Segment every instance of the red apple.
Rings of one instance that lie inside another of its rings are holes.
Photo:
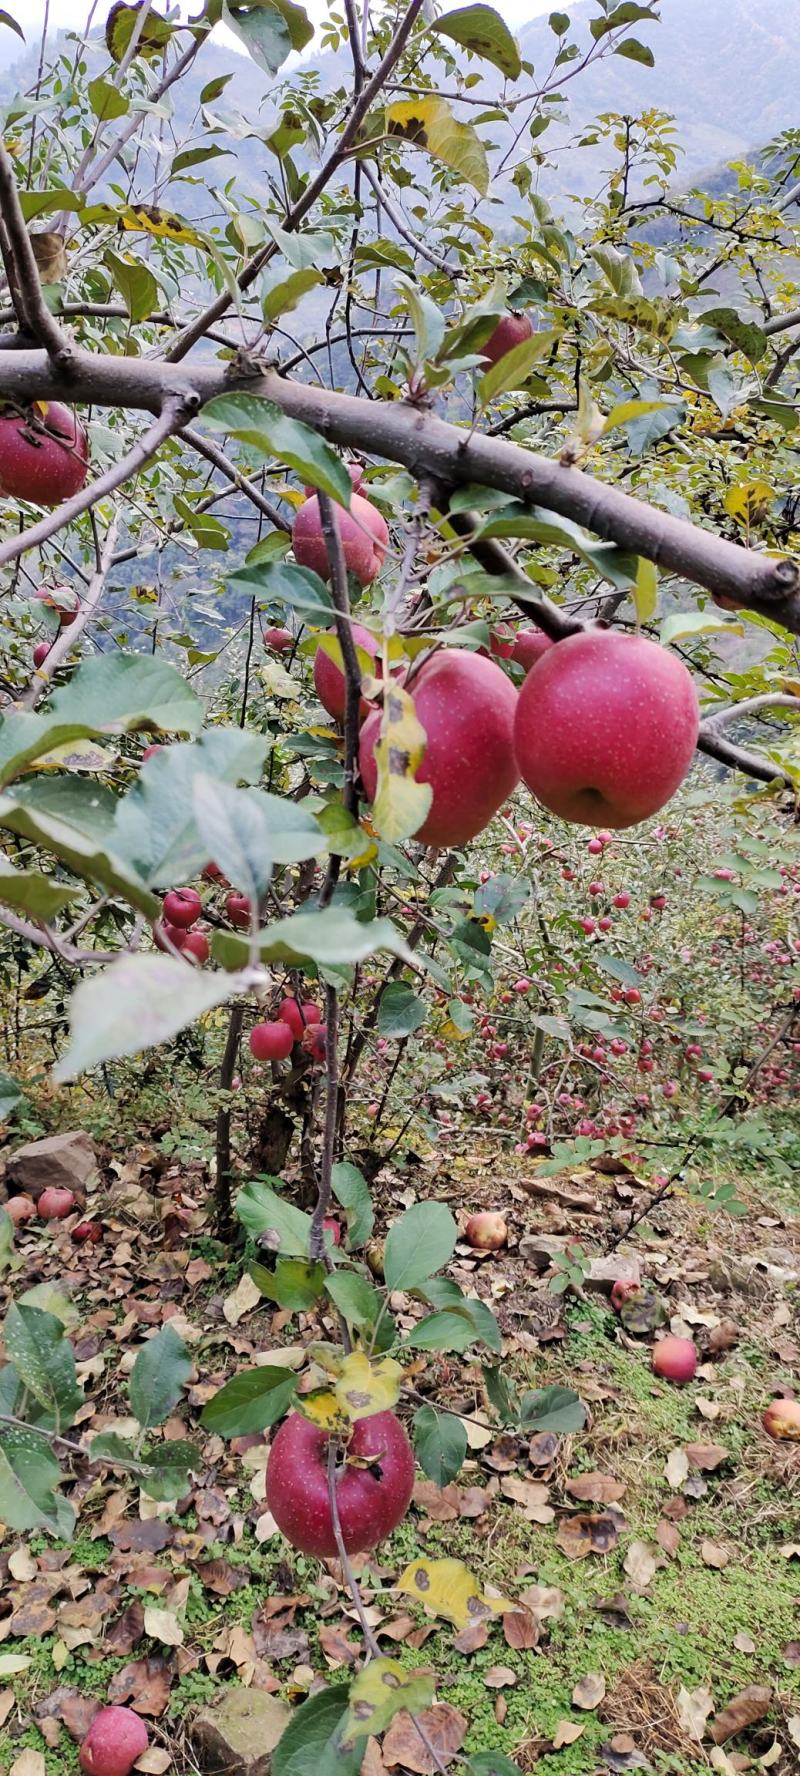
[[[189,934],[184,930],[165,921],[156,921],[152,927],[153,939],[156,947],[165,953],[170,954],[173,949],[182,950],[186,939]]]
[[[169,891],[163,898],[163,916],[168,926],[172,925],[183,931],[189,930],[197,921],[202,910],[202,903],[198,892],[190,887]]]
[[[510,658],[523,667],[526,673],[556,644],[541,629],[518,630]]]
[[[289,1026],[295,1040],[300,1041],[306,1028],[321,1021],[321,1010],[314,1002],[299,1002],[296,998],[288,997],[282,1000],[278,1008],[277,1017]]]
[[[272,626],[264,630],[262,639],[265,647],[279,653],[290,652],[294,645],[295,638],[288,629],[277,626]]]
[[[501,318],[485,343],[480,349],[484,360],[490,365],[494,365],[511,350],[531,337],[534,332],[533,324],[526,314],[508,313]]]
[[[616,1280],[611,1291],[611,1305],[618,1314],[623,1303],[633,1295],[640,1293],[640,1285],[632,1281]]]
[[[631,896],[627,891],[623,891],[614,896],[613,900],[613,904],[616,908],[625,909],[630,905]]]
[[[71,1237],[74,1242],[81,1243],[97,1244],[102,1240],[103,1230],[100,1222],[84,1221],[79,1224],[72,1231]]]
[[[800,1440],[800,1401],[789,1398],[779,1398],[771,1401],[763,1415],[762,1422],[764,1428],[771,1437],[778,1440]]]
[[[76,1198],[73,1191],[65,1187],[50,1186],[44,1189],[39,1196],[37,1206],[38,1214],[43,1220],[62,1219],[70,1215],[76,1206]]]
[[[486,827],[516,785],[519,774],[514,753],[513,738],[517,693],[502,670],[488,658],[453,649],[440,652],[421,669],[411,686],[417,716],[426,732],[426,748],[416,780],[433,786],[433,801],[426,817],[415,836],[420,842],[439,847],[465,844]],[[380,734],[381,711],[370,714],[361,732],[360,770],[368,800],[374,800],[378,782],[375,749]]]
[[[474,1249],[490,1251],[498,1250],[507,1243],[508,1235],[507,1223],[498,1212],[485,1211],[473,1214],[467,1221],[465,1229],[466,1240]]]
[[[665,1336],[657,1341],[652,1350],[652,1368],[657,1375],[669,1380],[682,1383],[692,1380],[696,1372],[698,1357],[697,1348],[691,1339],[674,1336]]]
[[[302,1046],[310,1054],[313,1061],[317,1063],[324,1063],[327,1058],[327,1025],[321,1022],[309,1026],[305,1029],[302,1040]]]
[[[180,945],[181,953],[185,955],[200,966],[204,965],[209,959],[210,949],[209,941],[205,932],[199,929],[193,929],[182,934],[183,940]]]
[[[323,1220],[323,1230],[330,1235],[335,1247],[341,1246],[342,1231],[340,1222],[335,1216],[326,1216]]]
[[[389,546],[389,531],[383,516],[371,502],[354,490],[348,511],[339,506],[336,513],[347,571],[364,586],[371,584],[379,574]],[[292,528],[292,547],[296,563],[313,571],[326,581],[330,579],[330,568],[320,515],[318,498],[315,493],[298,509]]]
[[[513,658],[514,642],[514,632],[508,625],[501,625],[490,634],[490,654],[497,658]]]
[[[36,1216],[37,1210],[33,1199],[24,1194],[19,1194],[8,1199],[2,1206],[15,1226],[21,1226]]]
[[[125,1706],[112,1705],[101,1708],[94,1717],[80,1748],[79,1763],[84,1776],[129,1776],[133,1766],[149,1747],[149,1737],[145,1724],[133,1710]]]
[[[346,1455],[351,1459],[337,1474],[336,1497],[343,1541],[348,1554],[372,1549],[397,1526],[407,1511],[413,1491],[415,1466],[412,1450],[403,1427],[393,1413],[386,1411],[356,1421]],[[286,1539],[300,1551],[321,1558],[332,1558],[337,1552],[328,1488],[328,1436],[295,1411],[285,1420],[272,1443],[267,1470],[265,1502]]]
[[[529,789],[550,811],[567,820],[585,825],[632,826],[650,817],[670,799],[686,775],[695,750],[699,721],[697,695],[690,673],[675,655],[644,637],[594,629],[569,637],[550,650],[526,679],[519,694],[514,741],[521,774]]]
[[[51,644],[43,640],[36,644],[33,651],[33,662],[35,669],[41,667],[49,654]]]
[[[251,904],[248,897],[235,891],[233,891],[226,896],[224,904],[227,915],[233,925],[240,929],[250,929]]]
[[[253,1056],[260,1061],[276,1061],[285,1059],[290,1055],[294,1040],[292,1032],[288,1025],[282,1021],[257,1023],[251,1030],[249,1040],[250,1049]]]
[[[326,652],[323,647],[318,647],[314,659],[314,682],[317,695],[324,708],[339,723],[344,722],[346,685],[344,671]],[[352,626],[352,637],[356,646],[374,661],[379,654],[379,644],[367,629],[355,622]],[[370,705],[362,697],[359,708],[362,720],[369,712]],[[376,676],[380,676],[381,669],[379,661],[375,669]]]
[[[161,743],[152,743],[145,748],[141,756],[140,762],[142,765],[164,748]]]
[[[41,505],[54,506],[70,498],[84,486],[88,465],[88,443],[86,433],[69,408],[57,402],[37,401],[22,414],[0,416],[0,495],[30,501]]]

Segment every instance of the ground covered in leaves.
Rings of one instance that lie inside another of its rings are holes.
[[[636,1178],[599,1172],[548,1182],[546,1195],[528,1194],[533,1163],[474,1151],[430,1157],[382,1178],[373,1195],[387,1219],[414,1200],[437,1196],[454,1208],[498,1207],[512,1228],[509,1250],[480,1259],[459,1246],[450,1273],[492,1305],[504,1332],[503,1375],[513,1386],[574,1386],[589,1409],[587,1429],[569,1438],[503,1434],[489,1409],[480,1369],[456,1355],[418,1363],[417,1392],[464,1415],[469,1439],[468,1467],[444,1490],[421,1478],[410,1515],[388,1544],[357,1562],[371,1623],[386,1653],[437,1673],[437,1702],[429,1727],[446,1762],[462,1751],[499,1750],[542,1776],[588,1776],[607,1771],[769,1770],[788,1776],[800,1754],[800,1444],[771,1442],[759,1422],[772,1393],[797,1389],[800,1372],[800,1221],[790,1188],[755,1177],[735,1180],[748,1212],[736,1221],[681,1196],[661,1206],[622,1247],[661,1292],[673,1330],[695,1337],[703,1355],[696,1380],[681,1388],[652,1376],[649,1340],[626,1334],[601,1288],[555,1295],[525,1240],[567,1234],[600,1252],[611,1227],[636,1204]],[[125,1381],[143,1339],[169,1319],[191,1346],[196,1375],[164,1435],[201,1441],[207,1470],[177,1509],[143,1498],[134,1486],[76,1461],[68,1489],[81,1514],[72,1545],[6,1533],[0,1544],[0,1773],[58,1776],[77,1769],[77,1745],[97,1700],[131,1702],[152,1728],[143,1770],[185,1776],[198,1768],[191,1737],[192,1714],[232,1685],[252,1686],[295,1704],[322,1682],[343,1681],[361,1653],[361,1633],[337,1568],[296,1554],[282,1541],[265,1507],[266,1438],[227,1443],[198,1429],[199,1412],[225,1378],[275,1353],[290,1367],[319,1328],[311,1317],[275,1311],[206,1229],[202,1178],[164,1169],[152,1147],[102,1167],[95,1203],[106,1233],[100,1246],[77,1249],[57,1223],[24,1231],[12,1293],[46,1281],[70,1294],[79,1371],[89,1402],[73,1434],[125,1426]],[[459,1632],[396,1589],[402,1569],[417,1555],[462,1560],[486,1590],[515,1607]],[[365,1761],[366,1775],[431,1769],[419,1739],[401,1715]],[[395,1301],[401,1325],[413,1323],[414,1303]]]

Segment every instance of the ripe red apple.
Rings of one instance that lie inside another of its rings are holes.
[[[625,909],[630,905],[631,896],[627,891],[623,891],[614,896],[613,900],[613,904],[616,908]]]
[[[198,892],[190,887],[166,892],[163,901],[163,916],[165,921],[183,931],[189,930],[197,921],[202,910],[202,903]]]
[[[541,629],[518,630],[510,658],[522,667],[526,673],[556,644]]]
[[[2,1206],[15,1226],[21,1226],[36,1216],[37,1210],[33,1199],[24,1194],[19,1194],[8,1199]]]
[[[695,750],[699,721],[697,694],[690,673],[675,655],[646,638],[596,629],[568,637],[550,650],[526,679],[519,694],[514,740],[522,778],[541,803],[562,818],[579,824],[627,827],[647,819],[669,800],[686,776]]]
[[[498,1250],[507,1243],[508,1231],[506,1222],[498,1212],[484,1211],[473,1214],[467,1221],[465,1229],[466,1240],[474,1249],[490,1251]]]
[[[338,1248],[341,1244],[342,1233],[341,1224],[337,1218],[333,1216],[326,1216],[323,1220],[323,1230],[330,1235],[334,1245]]]
[[[288,1025],[282,1021],[257,1023],[251,1030],[249,1040],[250,1049],[253,1056],[260,1061],[276,1061],[285,1059],[290,1055],[294,1040],[292,1032]]]
[[[63,1219],[71,1214],[76,1205],[76,1198],[74,1192],[66,1187],[49,1186],[42,1191],[38,1199],[37,1208],[39,1217],[44,1220]]]
[[[652,1350],[652,1368],[657,1375],[669,1380],[682,1383],[690,1381],[695,1375],[698,1359],[697,1348],[691,1339],[674,1336],[665,1336],[657,1341]]]
[[[300,1041],[306,1028],[321,1021],[321,1010],[314,1002],[299,1002],[296,998],[288,997],[282,1000],[278,1008],[277,1018],[288,1025],[295,1040]]]
[[[22,414],[0,416],[0,494],[48,506],[55,506],[70,498],[84,486],[88,465],[88,437],[69,408],[57,402],[38,401]]]
[[[166,921],[156,921],[152,927],[153,939],[156,947],[165,953],[170,954],[173,949],[182,950],[189,933],[184,930]]]
[[[99,1222],[85,1221],[79,1224],[72,1231],[71,1237],[74,1242],[81,1243],[98,1244],[103,1238],[103,1228]]]
[[[371,584],[378,576],[386,556],[390,540],[388,528],[382,515],[370,501],[354,490],[348,510],[337,506],[338,525],[347,569],[363,586]],[[330,567],[320,514],[318,497],[314,494],[298,509],[292,527],[292,548],[297,564],[310,569],[326,581],[330,578]]]
[[[209,940],[205,932],[199,929],[193,929],[181,934],[183,939],[179,947],[182,953],[200,966],[204,965],[209,960],[210,950]]]
[[[439,847],[465,844],[486,827],[513,789],[519,777],[512,739],[518,694],[498,665],[484,657],[453,649],[440,652],[421,669],[411,686],[417,716],[426,732],[426,748],[416,781],[433,785],[433,800],[427,816],[415,836],[420,842]],[[368,800],[374,800],[378,782],[375,749],[380,734],[381,714],[377,710],[367,718],[361,733],[360,770]]]
[[[35,669],[41,667],[48,656],[51,648],[51,644],[43,640],[36,644],[33,651],[33,662]]]
[[[640,1293],[640,1285],[632,1281],[616,1280],[611,1291],[611,1304],[615,1311],[619,1313],[623,1303],[633,1295]]]
[[[279,653],[290,652],[296,639],[288,629],[276,625],[263,630],[263,642],[265,647]]]
[[[325,1062],[327,1058],[327,1027],[325,1023],[320,1022],[309,1026],[305,1029],[302,1039],[302,1047],[307,1050],[314,1062],[319,1063]]]
[[[514,633],[508,624],[499,625],[497,629],[491,632],[489,645],[491,655],[497,658],[512,658],[514,648]]]
[[[339,723],[344,722],[346,684],[344,670],[319,646],[314,657],[314,682],[317,696],[328,713]],[[352,636],[355,646],[375,660],[379,653],[379,644],[367,629],[355,622],[352,626]],[[369,712],[370,706],[363,697],[359,705],[362,721]],[[381,675],[380,662],[375,667],[376,677]]]
[[[233,891],[226,896],[224,904],[227,915],[233,925],[240,929],[250,929],[251,904],[248,897],[235,891]]]
[[[348,1464],[337,1475],[337,1505],[343,1540],[348,1554],[372,1549],[397,1526],[407,1511],[413,1491],[415,1466],[412,1450],[403,1427],[394,1414],[386,1410],[355,1422],[347,1453],[360,1466]],[[296,1549],[319,1558],[332,1557],[337,1553],[328,1489],[328,1436],[295,1411],[284,1422],[273,1441],[267,1467],[266,1504],[282,1532]]]
[[[140,762],[142,765],[164,748],[161,743],[152,743],[145,748],[141,756]]]
[[[494,365],[512,349],[532,337],[534,330],[533,324],[526,314],[508,313],[501,318],[485,343],[480,349],[484,359],[489,365]]]
[[[148,1748],[149,1738],[146,1726],[139,1716],[130,1708],[117,1705],[102,1707],[94,1717],[80,1748],[79,1763],[84,1776],[129,1776],[134,1764]]]
[[[762,1418],[763,1427],[772,1438],[779,1440],[800,1440],[800,1401],[788,1398],[781,1398],[771,1401]]]

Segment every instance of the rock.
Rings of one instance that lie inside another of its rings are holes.
[[[519,1244],[519,1254],[522,1259],[532,1264],[540,1275],[549,1269],[555,1256],[564,1253],[566,1248],[571,1242],[565,1237],[541,1234],[523,1236]]]
[[[220,1702],[199,1711],[190,1726],[190,1738],[203,1776],[269,1776],[271,1754],[292,1717],[292,1710],[270,1693],[252,1689],[239,1688],[230,1690]]]
[[[584,1285],[587,1291],[610,1295],[615,1282],[620,1281],[641,1286],[641,1275],[639,1262],[637,1257],[612,1256],[593,1259]]]
[[[5,1175],[8,1194],[24,1193],[36,1200],[46,1187],[67,1187],[83,1200],[88,1186],[96,1181],[96,1163],[93,1145],[89,1135],[81,1130],[57,1134],[19,1147],[7,1162]]]

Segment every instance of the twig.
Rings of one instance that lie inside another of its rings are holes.
[[[318,495],[320,517],[331,576],[331,594],[334,605],[337,637],[343,658],[345,689],[343,804],[347,813],[357,819],[358,797],[355,783],[358,754],[361,689],[361,672],[351,626],[346,564],[335,504],[327,495],[321,490]],[[332,853],[326,871],[326,875],[318,900],[320,909],[329,904],[340,872],[341,856]]]
[[[81,597],[79,609],[72,623],[61,628],[42,665],[37,670],[31,685],[20,700],[21,708],[33,709],[47,690],[56,672],[74,646],[96,612],[104,591],[107,576],[111,567],[121,515],[116,513],[107,532],[97,569]]]
[[[276,506],[244,475],[220,448],[192,427],[184,426],[180,434],[193,448],[216,468],[251,501],[254,506],[278,529],[287,534],[291,534],[291,525]]]

